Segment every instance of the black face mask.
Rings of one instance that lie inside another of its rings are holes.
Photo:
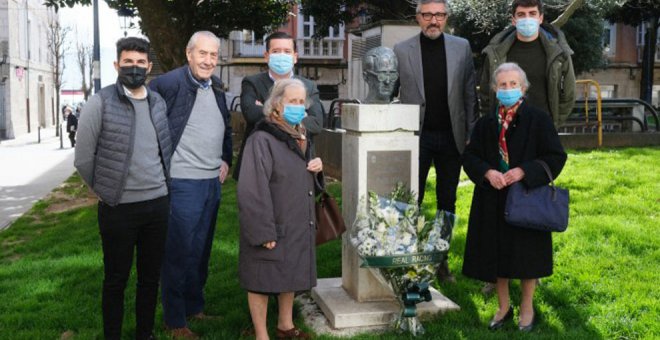
[[[146,79],[147,68],[135,66],[125,66],[119,68],[118,76],[118,80],[125,86],[130,89],[136,89],[140,87],[145,83]]]

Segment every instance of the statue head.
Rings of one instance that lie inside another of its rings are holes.
[[[395,83],[398,78],[398,61],[392,49],[380,46],[367,51],[362,60],[362,64],[363,76],[369,88],[369,93],[367,97],[364,101],[366,103],[390,103],[390,99],[394,90]]]

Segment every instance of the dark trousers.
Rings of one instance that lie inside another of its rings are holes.
[[[162,299],[164,318],[166,326],[172,328],[179,328],[186,327],[186,317],[202,312],[204,308],[204,300],[203,289],[208,276],[208,267],[216,221],[220,200],[221,188],[218,178],[197,180],[193,179],[181,179],[173,178],[170,187],[170,195],[171,199],[168,234],[162,272]]]
[[[133,262],[134,250],[137,249],[137,285],[135,306],[136,322],[136,339],[148,339],[153,330],[155,309],[157,301],[159,280],[168,223],[169,200],[167,195],[153,200],[122,204],[112,207],[100,201],[98,207],[98,219],[103,248],[104,276],[102,302],[105,339],[120,339],[124,309],[124,292]]]
[[[455,213],[456,194],[462,162],[461,157],[458,151],[451,131],[431,131],[423,130],[420,136],[419,165],[419,182],[418,201],[420,205],[423,201],[428,173],[432,164],[434,165],[436,172],[436,191],[437,209]]]
[[[74,130],[73,132],[69,132],[68,135],[69,140],[70,138],[71,146],[74,147],[75,147],[75,139],[76,133]]]

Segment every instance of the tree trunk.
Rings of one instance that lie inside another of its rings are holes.
[[[185,47],[188,40],[194,31],[191,31],[191,27],[186,27],[185,23],[180,23],[174,24],[161,0],[135,0],[134,2],[140,14],[142,32],[153,32],[148,37],[161,65],[164,73],[182,65],[186,62],[185,53]]]

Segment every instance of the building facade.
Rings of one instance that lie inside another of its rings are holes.
[[[55,92],[53,83],[52,58],[48,46],[49,23],[58,18],[53,10],[44,6],[40,0],[0,0],[0,139],[10,139],[23,134],[35,131],[39,128],[51,127],[55,125],[57,110],[54,106]]]
[[[581,73],[577,79],[594,79],[600,84],[602,98],[640,98],[640,83],[642,71],[642,62],[643,50],[645,43],[644,39],[646,31],[645,24],[635,27],[617,23],[613,24],[605,22],[605,28],[603,37],[604,55],[606,62],[604,69]],[[660,107],[660,35],[656,46],[653,94],[652,95],[652,105],[656,108]],[[578,96],[582,95],[578,92]]]
[[[298,14],[290,16],[290,20],[278,30],[290,34],[296,40],[298,59],[294,72],[316,82],[324,108],[327,110],[331,101],[337,98],[346,98],[348,94],[347,79],[347,50],[345,29],[342,24],[331,28],[329,34],[322,39],[313,39],[316,27],[313,17],[303,14],[298,6],[294,6],[293,12]],[[234,96],[239,96],[241,91],[241,82],[244,77],[268,70],[264,58],[265,46],[264,37],[256,37],[252,31],[245,30],[231,32],[229,39],[223,39],[221,46],[221,53],[218,70],[220,77],[228,88],[230,104]],[[232,102],[238,107],[238,99]]]

